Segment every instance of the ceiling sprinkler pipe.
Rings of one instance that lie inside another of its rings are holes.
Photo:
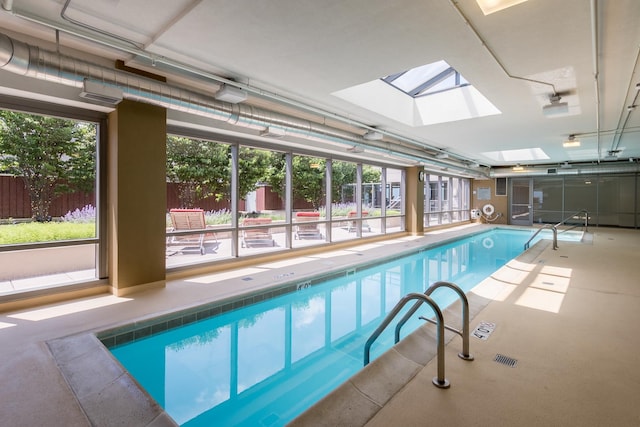
[[[375,151],[388,153],[415,161],[453,169],[475,176],[481,176],[479,172],[462,165],[430,159],[423,150],[395,144],[392,151],[390,144],[384,141],[365,141],[360,135],[257,107],[241,104],[232,104],[216,100],[213,96],[203,95],[153,80],[140,77],[39,48],[11,38],[0,32],[0,68],[20,75],[81,88],[86,78],[107,86],[111,86],[122,91],[123,98],[157,105],[169,109],[206,117],[245,128],[263,130],[270,126],[276,126],[296,136],[315,140],[339,142],[349,146],[356,144]]]

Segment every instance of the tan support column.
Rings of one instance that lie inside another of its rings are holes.
[[[422,235],[424,231],[424,169],[421,167],[412,167],[407,169],[406,174],[406,221],[407,231],[414,235]]]
[[[108,145],[108,231],[109,275],[113,293],[120,296],[151,287],[164,286],[165,281],[166,183],[166,109],[152,105],[125,100],[109,115],[108,124],[109,132]]]

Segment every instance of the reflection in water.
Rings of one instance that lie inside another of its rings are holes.
[[[519,254],[530,233],[494,229],[490,232],[389,262],[270,300],[162,333],[111,350],[129,371],[178,423],[188,426],[284,425],[362,368],[364,342],[400,298],[410,292],[422,292],[432,283],[439,280],[451,281],[468,290],[505,263]],[[372,360],[393,345],[393,328],[388,328],[372,346]],[[438,289],[433,296],[442,308],[454,301],[456,296],[446,289]],[[411,323],[403,328],[405,335],[421,324],[418,315],[431,316],[430,308],[424,304]]]

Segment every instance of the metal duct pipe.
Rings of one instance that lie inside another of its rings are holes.
[[[511,168],[495,168],[490,171],[490,178],[507,177],[520,177],[543,176],[574,175],[594,175],[612,173],[629,173],[640,172],[640,164],[633,162],[619,162],[612,164],[603,163],[591,164],[573,165],[569,168],[564,168],[560,166],[543,166],[527,167],[522,171],[515,171]]]
[[[600,160],[601,155],[600,144],[601,146],[600,137],[600,99],[599,76],[598,40],[599,40],[598,34],[597,5],[597,0],[591,0],[591,22],[592,44],[592,56],[594,80],[596,110],[596,131],[597,155],[598,163]]]
[[[250,105],[234,104],[219,101],[214,98],[152,80],[139,77],[50,51],[15,40],[0,32],[0,68],[20,75],[81,88],[85,79],[93,80],[107,86],[113,86],[122,91],[124,98],[156,105],[169,109],[190,113],[250,129],[263,130],[271,126],[283,129],[288,135],[325,142],[335,142],[351,146],[358,146],[440,167],[448,168],[474,176],[481,176],[479,172],[460,165],[429,159],[424,150],[405,146],[401,144],[382,141],[363,141],[361,136],[327,126]]]

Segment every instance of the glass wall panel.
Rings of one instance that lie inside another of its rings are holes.
[[[326,160],[322,158],[294,155],[292,163],[292,181],[293,211],[292,215],[293,231],[293,247],[300,247],[325,243],[326,229],[326,219]]]
[[[440,177],[441,208],[441,224],[451,224],[451,200],[450,181],[450,177]]]
[[[358,238],[357,229],[357,224],[359,220],[357,217],[357,204],[360,202],[357,199],[357,166],[355,163],[342,161],[332,161],[332,187],[331,191],[332,207],[332,241],[340,241]]]
[[[367,165],[363,165],[362,172],[362,201],[361,199],[362,218],[380,218],[382,215],[382,204],[384,199],[382,189],[382,175],[383,171],[381,167]],[[367,219],[362,221],[362,235],[366,236],[374,234],[380,234],[382,231],[381,221],[378,219]]]
[[[181,136],[167,135],[167,262],[167,267],[198,263],[232,257],[232,249],[231,172],[231,145],[214,141],[189,138]],[[189,230],[201,231],[193,234],[184,234]]]
[[[565,177],[565,188],[564,186],[565,201],[564,216],[566,216],[583,209],[587,209],[594,224],[597,224],[597,204],[598,192],[597,177],[581,176],[571,177]]]
[[[403,172],[398,169],[386,168],[386,208],[385,213],[387,217],[385,231],[389,233],[405,231],[404,219],[403,186]]]
[[[635,222],[634,227],[638,228],[639,226],[640,228],[640,175],[636,174],[635,179],[635,192],[630,193],[628,193],[632,195],[635,194],[634,204]]]
[[[425,226],[432,226],[441,224],[441,199],[442,195],[440,190],[441,184],[441,177],[436,175],[427,175],[425,181]]]
[[[424,199],[424,223],[425,227],[452,223],[469,220],[470,198],[470,180],[456,177],[441,176],[432,174],[426,176],[425,180]]]
[[[636,225],[635,221],[636,205],[636,175],[620,176],[619,185],[619,196],[618,205],[619,221],[618,225],[624,227],[635,227]]]
[[[471,197],[471,183],[469,179],[461,179],[462,189],[461,199],[463,200],[460,220],[465,221],[470,219]]]
[[[286,176],[286,154],[250,147],[240,146],[238,160],[238,193],[240,210],[239,229],[240,248],[238,254],[242,256],[274,251],[286,248],[287,227],[283,199],[286,189],[286,185],[266,185],[268,181],[273,182]],[[244,211],[242,207],[244,201]]]
[[[635,205],[635,175],[617,175],[615,176],[601,176],[598,183],[598,225],[613,226],[634,227]]]
[[[559,223],[563,218],[563,178],[533,178],[533,201],[534,223]]]
[[[0,266],[0,296],[37,288],[48,288],[97,278],[99,208],[97,195],[98,145],[98,124],[63,118],[0,110]]]

